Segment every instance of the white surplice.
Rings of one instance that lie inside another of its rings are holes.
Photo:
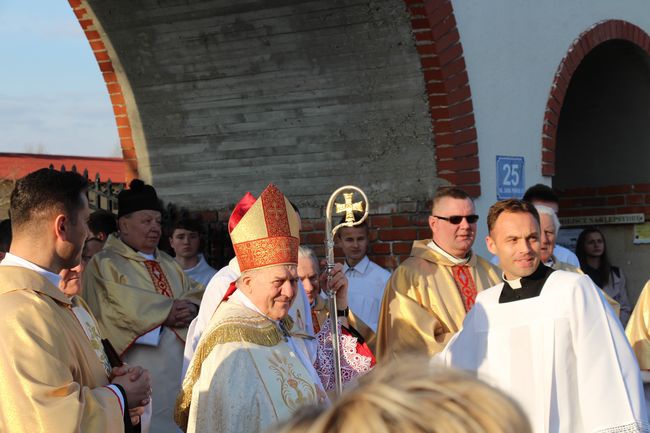
[[[464,370],[477,372],[478,377],[508,393],[521,405],[528,416],[535,433],[628,432],[649,432],[639,367],[621,326],[601,293],[587,276],[563,271],[555,271],[548,277],[539,296],[509,303],[498,303],[503,283],[480,293],[473,308],[464,321],[463,328],[437,357],[446,364]]]
[[[212,278],[217,272],[217,270],[211,267],[207,262],[202,254],[198,254],[199,259],[198,263],[194,266],[188,269],[184,269],[184,272],[193,280],[201,284],[206,287]]]

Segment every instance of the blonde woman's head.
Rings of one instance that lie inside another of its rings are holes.
[[[516,403],[500,391],[464,373],[438,366],[431,366],[428,360],[419,358],[409,358],[395,361],[379,366],[366,376],[360,379],[358,387],[346,393],[328,409],[318,416],[305,419],[311,412],[303,413],[280,429],[278,433],[410,433],[530,433],[531,429],[525,415]]]

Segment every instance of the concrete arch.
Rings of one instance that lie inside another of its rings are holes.
[[[481,195],[477,137],[470,85],[464,58],[463,50],[451,0],[405,0],[411,17],[411,24],[425,82],[433,130],[436,162],[439,177],[462,188],[475,198]]]
[[[432,124],[435,136],[434,143],[438,177],[463,188],[471,195],[476,197],[480,195],[480,177],[477,138],[470,86],[451,0],[405,0],[411,19],[411,24],[425,82]],[[148,163],[137,163],[147,157],[146,141],[128,79],[121,66],[117,55],[87,0],[68,0],[88,39],[107,87],[113,108],[128,179],[141,176],[146,179],[151,179],[151,173],[140,173],[142,167],[150,167]]]
[[[556,155],[557,133],[560,114],[572,76],[586,55],[602,43],[612,40],[624,40],[634,44],[650,55],[650,36],[639,27],[629,22],[621,20],[607,20],[597,23],[582,33],[573,42],[559,65],[553,81],[544,116],[542,136],[542,163],[541,168],[543,176],[554,176],[556,172]]]
[[[108,38],[92,11],[86,0],[67,0],[82,28],[89,43],[104,79],[113,109],[117,129],[125,165],[126,177],[127,182],[140,176],[138,165],[138,157],[147,158],[147,150],[142,146],[136,146],[137,138],[142,138],[140,144],[145,137],[140,137],[142,129],[138,113],[136,109],[132,92],[127,78],[123,72],[119,59]]]

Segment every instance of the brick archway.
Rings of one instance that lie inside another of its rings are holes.
[[[125,98],[124,85],[116,73],[113,62],[99,27],[89,12],[89,8],[84,0],[68,0],[84,32],[96,59],[106,85],[113,109],[125,166],[127,182],[139,175],[133,135],[131,127],[132,123],[127,110],[127,103]]]
[[[633,43],[650,55],[650,36],[640,28],[635,25],[623,20],[606,20],[596,24],[581,34],[571,45],[567,53],[560,63],[554,78],[544,116],[542,136],[542,163],[541,168],[543,176],[555,176],[556,162],[556,148],[557,132],[561,110],[572,76],[586,55],[599,45],[610,40],[624,40]]]
[[[451,0],[405,0],[411,19],[411,25],[423,72],[434,134],[434,143],[438,177],[464,189],[473,197],[478,197],[481,193],[477,137],[470,86],[464,58],[463,50]]]

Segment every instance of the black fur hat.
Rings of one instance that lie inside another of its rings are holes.
[[[130,182],[129,189],[122,190],[118,195],[118,218],[140,210],[152,210],[162,212],[162,206],[154,188],[150,185],[146,185],[141,179],[135,179]]]

